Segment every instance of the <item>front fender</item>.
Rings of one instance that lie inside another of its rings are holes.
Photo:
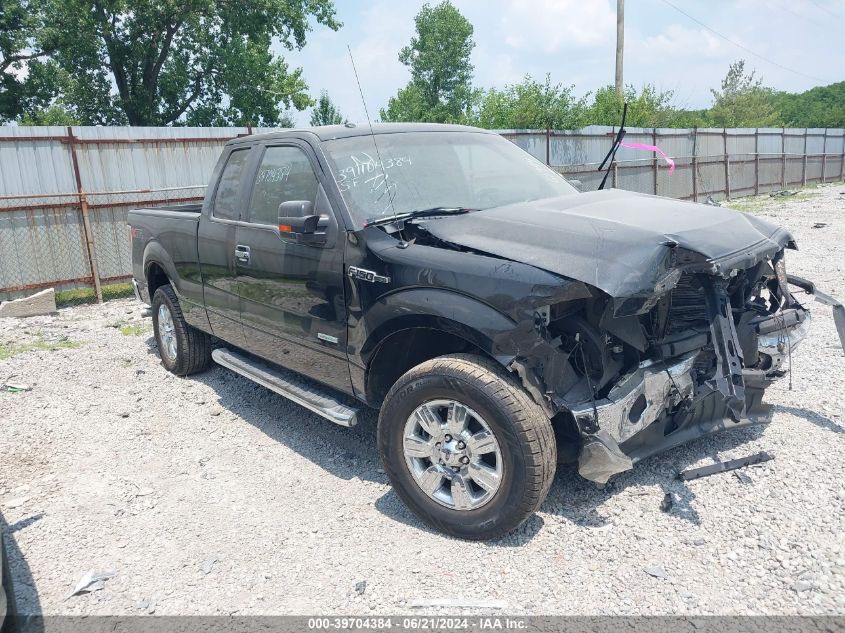
[[[415,288],[400,291],[384,296],[364,313],[362,320],[366,325],[367,334],[360,347],[360,358],[366,366],[381,342],[397,331],[417,327],[426,327],[442,330],[467,340],[506,366],[513,359],[513,350],[502,344],[507,334],[515,329],[516,323],[508,317],[481,301],[453,291],[434,288]]]
[[[363,315],[367,334],[359,349],[362,369],[366,368],[382,342],[398,331],[413,328],[431,328],[451,334],[468,341],[508,369],[517,373],[523,385],[551,417],[560,409],[554,402],[554,387],[569,367],[568,358],[547,335],[544,327],[538,326],[533,318],[517,322],[481,301],[454,291],[434,288],[414,288],[385,295]]]

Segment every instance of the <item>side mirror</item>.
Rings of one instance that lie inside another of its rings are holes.
[[[321,216],[313,214],[313,203],[309,201],[288,201],[280,204],[278,211],[278,227],[280,236],[285,239],[293,240],[298,243],[311,244],[321,244],[326,242],[326,234],[317,232]]]

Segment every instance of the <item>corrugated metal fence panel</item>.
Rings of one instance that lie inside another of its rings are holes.
[[[200,199],[225,140],[251,132],[246,128],[131,128],[73,127],[71,140],[66,127],[0,127],[0,196],[66,193],[65,197],[0,200],[0,288],[16,288],[15,292],[0,292],[0,300],[49,285],[63,288],[92,283],[71,153],[75,147],[82,187],[87,193],[99,275],[104,281],[127,276],[131,268],[126,218],[129,207]],[[628,128],[626,142],[657,145],[675,159],[676,170],[670,175],[663,161],[648,151],[621,148],[609,183],[617,188],[687,199],[724,198],[727,192],[726,171],[730,176],[730,196],[736,197],[794,185],[842,178],[845,131],[838,129],[701,129],[693,130]],[[498,132],[534,156],[570,177],[580,179],[584,190],[595,190],[604,175],[596,170],[608,151],[617,128],[609,126],[589,126],[579,130],[503,130]],[[253,133],[271,132],[276,128],[254,128]]]
[[[76,190],[68,146],[49,137],[62,136],[66,134],[66,128],[53,126],[47,127],[20,127],[2,126],[0,130],[0,137],[45,137],[44,140],[3,141],[0,145],[0,195],[16,195],[36,193],[52,193],[71,192]],[[68,201],[69,199],[55,198],[54,202]]]
[[[142,189],[162,189],[205,184],[208,179],[226,141],[235,136],[246,133],[246,128],[119,128],[120,134],[111,134],[112,128],[73,128],[80,139],[103,141],[96,144],[81,144],[76,148],[85,191],[122,191]],[[108,143],[115,139],[144,141],[129,143]],[[211,139],[207,141],[190,139]]]
[[[553,165],[586,165],[593,164],[597,167],[608,151],[615,129],[608,126],[588,126],[579,130],[553,130],[551,141],[550,162]]]
[[[542,162],[546,163],[546,136],[545,132],[541,132],[526,130],[501,130],[500,134]]]

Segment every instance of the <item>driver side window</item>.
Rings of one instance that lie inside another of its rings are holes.
[[[278,207],[282,202],[305,200],[314,203],[316,197],[318,182],[307,155],[300,148],[291,146],[269,147],[265,151],[255,179],[248,214],[249,223],[276,226],[278,223]]]

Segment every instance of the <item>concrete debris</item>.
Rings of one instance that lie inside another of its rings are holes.
[[[666,571],[662,566],[655,565],[653,566],[648,566],[643,569],[647,574],[653,577],[665,580],[669,578],[669,577]]]
[[[73,591],[68,598],[85,593],[95,592],[103,589],[105,585],[105,581],[117,575],[116,570],[109,570],[99,571],[89,570],[80,580]]]
[[[203,573],[207,575],[211,573],[214,565],[218,560],[215,558],[210,558],[205,560],[201,564],[201,569]]]
[[[27,317],[47,315],[57,312],[55,300],[55,292],[53,288],[49,288],[36,293],[27,297],[6,301],[0,303],[0,317]]]

